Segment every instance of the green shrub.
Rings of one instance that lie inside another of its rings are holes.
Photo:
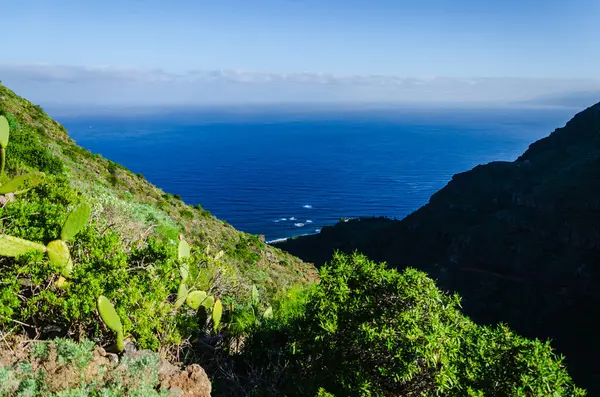
[[[269,324],[251,335],[237,359],[238,367],[246,371],[240,378],[250,379],[255,395],[276,395],[280,393],[290,396],[325,395],[321,388],[337,396],[434,396],[583,396],[584,392],[574,386],[560,358],[554,354],[548,343],[522,338],[504,326],[480,327],[459,312],[459,298],[442,293],[424,273],[409,269],[401,273],[371,261],[361,255],[345,256],[337,253],[330,263],[320,270],[321,281],[309,294],[305,312],[296,314],[295,318]]]
[[[7,171],[15,171],[24,169],[27,171],[34,170],[56,175],[63,173],[63,162],[56,156],[48,151],[45,143],[41,141],[39,133],[32,130],[31,127],[20,125],[13,116],[7,113],[0,112],[8,119],[10,127],[10,143],[7,147],[6,151],[7,161]]]

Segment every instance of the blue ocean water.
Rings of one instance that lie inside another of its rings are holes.
[[[263,235],[270,240],[317,232],[325,225],[333,224],[343,217],[382,216],[401,218],[425,204],[433,193],[444,186],[455,173],[468,170],[475,165],[497,160],[513,161],[533,142],[563,125],[572,115],[572,110],[480,110],[337,112],[299,115],[265,110],[250,114],[227,113],[217,114],[198,111],[145,113],[134,115],[87,115],[58,117],[78,144],[122,164],[168,192],[181,195],[185,202],[203,207],[240,230]]]

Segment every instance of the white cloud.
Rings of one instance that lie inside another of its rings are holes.
[[[19,65],[15,64],[0,64],[0,80],[19,94],[43,106],[72,105],[105,105],[110,106],[257,104],[310,103],[392,103],[415,104],[485,104],[536,103],[537,98],[567,98],[574,93],[585,92],[590,99],[600,92],[600,80],[526,79],[504,78],[454,78],[440,77],[418,78],[377,75],[357,75],[341,76],[324,73],[290,73],[282,74],[236,70],[190,71],[183,73],[173,73],[158,69],[122,69],[103,66],[94,67],[65,66],[42,64]]]

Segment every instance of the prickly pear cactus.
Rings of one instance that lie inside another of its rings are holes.
[[[189,258],[190,254],[190,247],[188,243],[184,240],[182,236],[180,236],[180,239],[178,247],[178,258],[180,261],[184,261],[185,259]]]
[[[103,296],[99,296],[97,300],[97,305],[98,311],[102,319],[106,326],[117,334],[117,349],[120,351],[124,350],[124,344],[123,329],[121,321],[114,307],[111,302],[107,298]]]
[[[212,309],[215,302],[215,301],[214,297],[209,295],[209,296],[206,297],[202,303],[202,306],[206,308],[207,310],[211,310]]]
[[[61,231],[61,238],[63,241],[67,241],[71,239],[85,227],[90,218],[91,210],[90,206],[86,203],[82,202],[69,214]]]
[[[11,236],[2,234],[4,235],[0,235],[0,256],[14,257],[28,253],[32,251],[46,251],[46,247],[40,244],[26,240]]]
[[[187,286],[183,283],[182,282],[179,286],[177,297],[175,304],[175,308],[178,308],[182,306],[188,296],[188,290]]]
[[[251,302],[254,307],[258,307],[260,299],[259,293],[257,287],[254,285],[253,284],[251,298]]]
[[[273,310],[272,306],[269,306],[265,311],[263,314],[263,318],[268,319],[272,319],[273,317]]]
[[[220,323],[222,315],[223,308],[221,300],[217,298],[214,304],[214,306],[212,312],[213,328],[215,332],[216,332]]]
[[[4,174],[5,162],[5,158],[6,154],[5,150],[8,144],[9,138],[10,127],[8,121],[4,116],[0,116],[0,175]]]
[[[189,277],[189,265],[186,263],[182,263],[179,268],[182,283],[186,281]]]
[[[18,194],[23,193],[38,185],[44,180],[45,176],[44,172],[34,172],[17,177],[9,181],[0,187],[0,194],[6,194],[11,193]]]
[[[10,128],[8,121],[4,116],[0,115],[0,147],[5,148],[8,146]]]
[[[47,245],[47,253],[49,260],[53,263],[57,265],[61,268],[61,273],[64,277],[69,278],[73,267],[73,265],[69,250],[65,242],[61,240],[54,240]]]
[[[207,293],[204,291],[192,291],[194,292],[190,292],[187,296],[186,302],[188,306],[195,310],[197,310],[203,302],[207,297]]]

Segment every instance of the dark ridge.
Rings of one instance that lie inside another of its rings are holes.
[[[557,129],[547,137],[531,144],[528,150],[514,162],[493,162],[454,176],[448,185],[433,195],[428,204],[400,221],[378,218],[352,220],[324,228],[320,234],[293,239],[276,245],[305,260],[319,265],[328,260],[335,249],[349,253],[357,250],[378,261],[385,261],[400,268],[410,266],[426,271],[445,289],[458,292],[463,298],[464,310],[478,323],[504,322],[517,331],[529,337],[550,338],[557,349],[566,356],[567,365],[576,382],[589,390],[590,395],[600,395],[600,367],[596,358],[600,355],[596,324],[600,315],[600,160],[600,102],[577,114],[562,128]]]

